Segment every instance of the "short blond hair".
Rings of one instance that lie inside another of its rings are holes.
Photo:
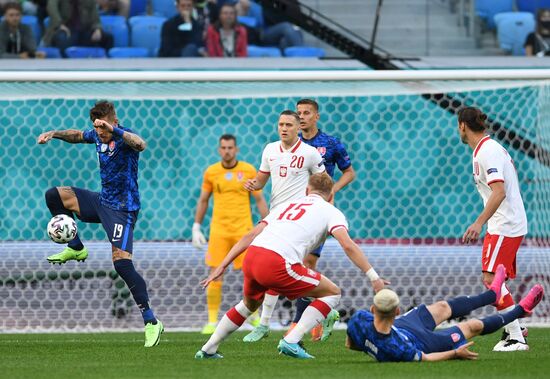
[[[328,198],[331,195],[333,187],[333,181],[331,177],[325,172],[322,173],[314,174],[310,176],[308,184],[310,191],[313,191],[325,196]]]

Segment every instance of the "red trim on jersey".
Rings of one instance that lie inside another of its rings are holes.
[[[486,183],[489,185],[493,183],[500,182],[504,182],[504,180],[502,179],[494,179],[496,180],[491,180],[493,181]]]
[[[239,313],[236,309],[237,308],[233,307],[226,314],[228,317],[235,325],[240,326],[243,324],[246,319],[246,318]]]
[[[337,225],[333,226],[329,231],[329,234],[332,234],[333,231],[338,228],[342,227],[346,229],[347,230],[346,226],[344,225]]]
[[[279,146],[280,148],[280,152],[283,153],[284,151],[282,147],[282,143],[281,142]]]
[[[480,149],[485,142],[490,139],[490,136],[485,136],[487,137],[482,138],[475,149],[474,153],[474,157],[476,157],[477,154]]]
[[[291,153],[295,153],[297,149],[298,149],[301,144],[302,143],[300,139],[299,139],[296,145],[295,146],[291,151]]]
[[[259,170],[259,172],[270,175],[270,172],[268,171]]]

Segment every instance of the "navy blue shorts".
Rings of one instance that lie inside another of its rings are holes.
[[[81,221],[89,223],[101,223],[112,245],[120,249],[129,253],[133,253],[133,231],[138,215],[139,211],[124,211],[114,210],[105,206],[100,203],[100,193],[78,188],[71,187],[75,192],[79,205],[81,215],[77,215]]]
[[[322,250],[324,246],[324,243],[322,244],[317,248],[313,251],[309,253],[312,254],[318,257],[319,258],[320,258]]]
[[[421,350],[425,353],[439,352],[453,350],[467,342],[463,334],[457,326],[435,331],[435,321],[425,305],[422,304],[403,315],[395,320],[394,325],[399,328],[404,329],[411,333],[423,345]]]

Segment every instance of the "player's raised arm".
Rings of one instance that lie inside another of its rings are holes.
[[[380,278],[370,263],[369,263],[367,258],[359,247],[350,237],[345,227],[343,227],[336,229],[331,233],[337,240],[350,260],[368,276],[375,291],[377,292],[384,288],[384,285],[389,283]]]
[[[146,143],[142,138],[135,134],[117,127],[117,126],[109,124],[106,120],[96,119],[94,122],[94,126],[95,128],[104,130],[113,134],[114,135],[121,136],[124,142],[134,150],[139,152],[144,151],[146,147]]]
[[[45,132],[39,135],[37,142],[39,144],[45,144],[52,139],[59,139],[69,143],[74,143],[72,144],[81,143],[85,143],[83,136],[83,132],[79,130],[68,129],[70,130],[51,131]]]

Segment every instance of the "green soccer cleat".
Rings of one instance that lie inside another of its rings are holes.
[[[157,319],[157,324],[149,323],[145,324],[145,342],[144,347],[151,347],[155,346],[159,344],[161,335],[164,331],[164,327],[161,321]]]
[[[278,345],[278,349],[279,353],[295,358],[302,359],[312,359],[316,357],[310,355],[300,343],[289,343],[282,339],[281,339]]]
[[[216,328],[217,324],[218,323],[209,323],[205,325],[201,331],[201,334],[205,335],[209,335],[213,334]]]
[[[54,264],[63,264],[70,260],[82,261],[82,262],[86,260],[88,256],[88,250],[85,246],[82,250],[75,250],[67,246],[62,252],[47,257],[48,262]]]
[[[219,354],[218,352],[211,354],[209,354],[201,350],[199,350],[195,355],[195,359],[220,359],[224,358],[223,355]]]
[[[266,337],[269,336],[269,326],[259,325],[252,331],[243,338],[244,343],[245,342],[257,342]]]
[[[323,328],[323,332],[320,340],[322,341],[326,341],[330,336],[332,332],[333,328],[335,324],[340,318],[339,312],[333,309],[332,309],[322,323]]]

